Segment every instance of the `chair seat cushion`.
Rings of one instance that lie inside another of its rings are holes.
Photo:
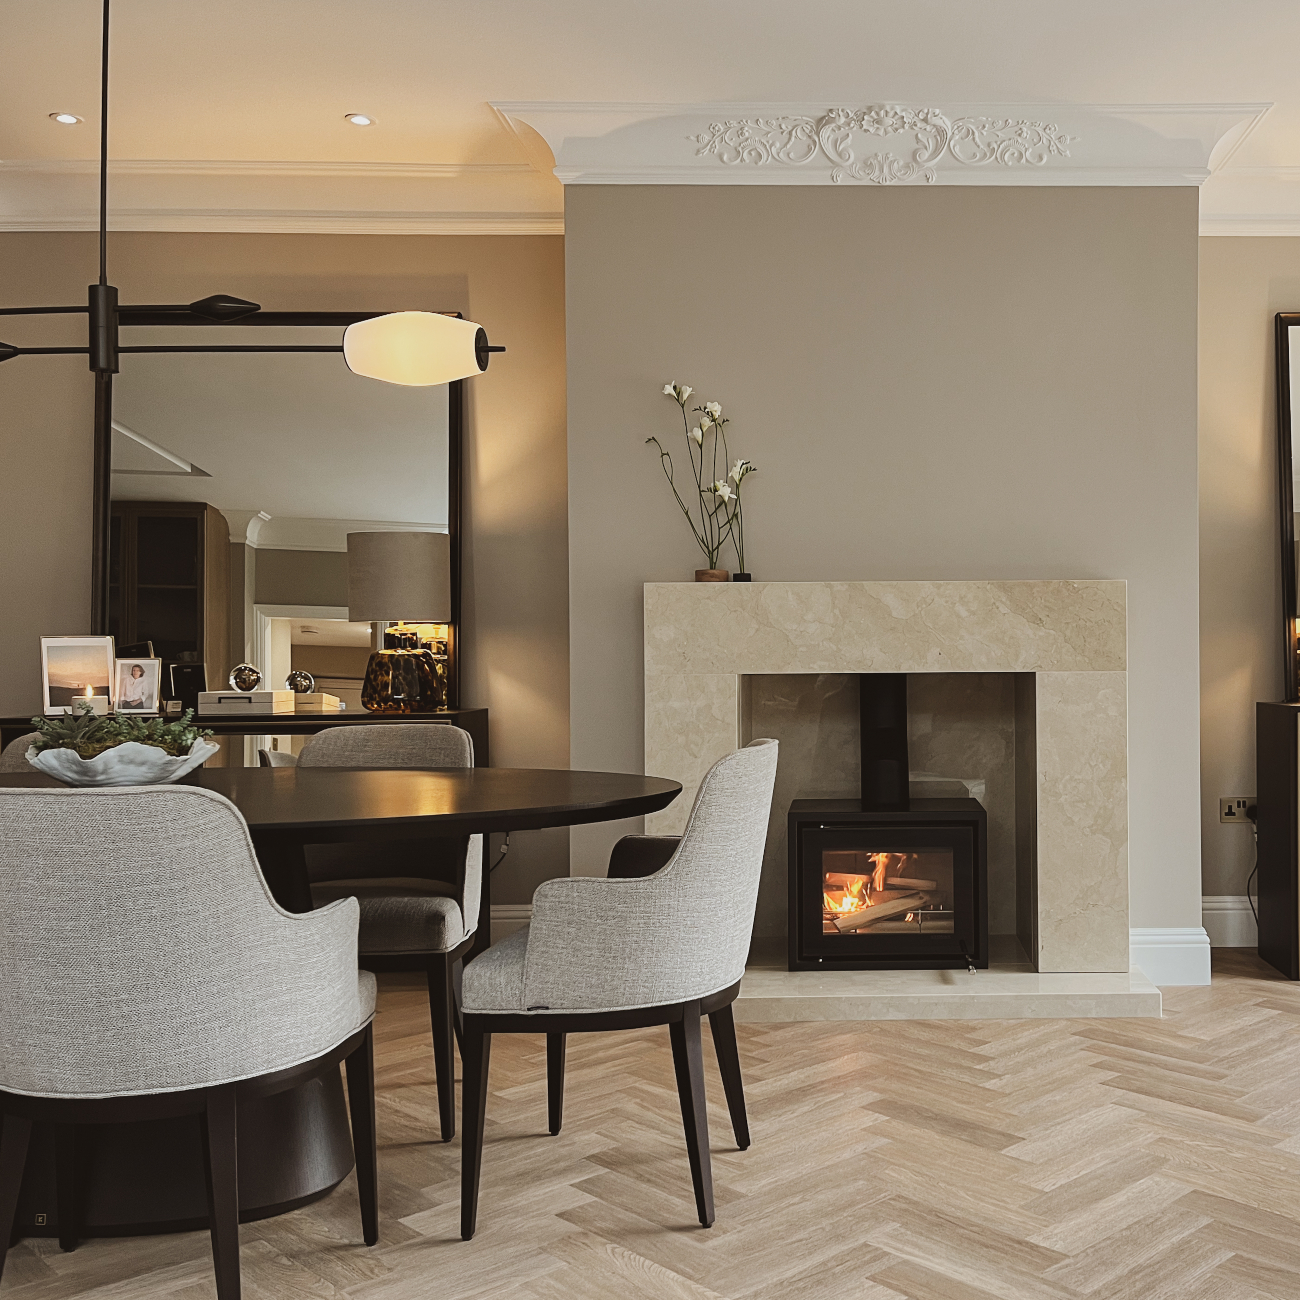
[[[529,927],[525,925],[465,965],[463,976],[463,1009],[467,1012],[517,1012],[526,1010],[523,1004],[525,960],[528,946]]]
[[[466,937],[461,909],[455,899],[448,896],[452,887],[437,881],[404,879],[337,881],[312,885],[313,906],[322,907],[339,898],[356,897],[360,905],[358,950],[361,955],[415,952],[445,952],[455,947]]]

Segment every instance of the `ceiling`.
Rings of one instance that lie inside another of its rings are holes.
[[[563,203],[544,143],[490,107],[500,101],[649,103],[1002,104],[1269,104],[1262,121],[1202,190],[1202,215],[1221,229],[1300,233],[1300,6],[1289,0],[1090,0],[1083,2],[920,0],[907,4],[856,1],[666,0],[610,5],[607,0],[483,0],[473,5],[417,0],[225,0],[219,5],[157,0],[115,0],[111,153],[122,162],[113,184],[114,225],[142,229],[559,230]],[[78,228],[93,218],[98,88],[98,0],[0,0],[0,228]],[[343,120],[353,110],[371,114],[377,124],[357,129]],[[85,122],[60,128],[47,115],[74,112]]]

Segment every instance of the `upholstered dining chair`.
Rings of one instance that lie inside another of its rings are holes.
[[[370,971],[422,971],[427,977],[441,1139],[449,1142],[455,1135],[454,1039],[462,964],[472,947],[480,918],[483,836],[475,836],[396,842],[384,846],[379,853],[355,845],[315,846],[307,853],[313,900],[319,906],[350,895],[360,899],[359,961]],[[473,767],[473,742],[467,731],[440,723],[361,724],[328,730],[309,738],[298,758],[298,768],[428,769]]]
[[[33,742],[38,739],[39,733],[29,732],[13,740],[0,751],[0,773],[25,772],[35,771],[27,760],[27,752]]]
[[[371,1027],[376,995],[375,977],[356,968],[357,903],[348,900],[303,916],[283,911],[273,900],[260,873],[246,824],[234,805],[219,795],[194,787],[0,790],[0,1220],[0,1271],[9,1244],[32,1125],[49,1123],[75,1143],[76,1126],[195,1115],[202,1139],[218,1300],[237,1300],[240,1290],[236,1162],[237,1118],[242,1098],[274,1094],[322,1075],[345,1061],[365,1242],[377,1241],[377,1176]],[[60,1242],[68,1250],[77,1242],[71,1153],[56,1160]]]
[[[777,762],[778,742],[763,738],[720,760],[703,778],[684,832],[665,864],[646,876],[637,871],[662,852],[663,844],[632,844],[614,855],[621,877],[551,879],[535,890],[531,923],[465,966],[463,983],[462,1238],[472,1238],[476,1225],[492,1034],[546,1033],[550,1132],[560,1131],[566,1034],[668,1024],[698,1217],[703,1227],[713,1225],[714,1209],[702,1059],[701,1015],[709,1014],[737,1144],[743,1149],[750,1144],[731,1005],[737,995],[749,947]]]

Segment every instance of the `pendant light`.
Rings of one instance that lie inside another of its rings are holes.
[[[221,293],[187,304],[119,305],[118,291],[107,278],[107,203],[110,0],[103,0],[102,19],[99,185],[99,278],[89,287],[86,305],[0,308],[0,316],[83,314],[88,318],[88,346],[17,346],[0,341],[0,364],[22,355],[86,354],[95,379],[95,492],[93,505],[91,623],[98,632],[107,631],[110,506],[112,380],[123,354],[223,352],[272,353],[341,353],[353,373],[401,385],[441,385],[485,372],[490,354],[506,348],[489,345],[484,328],[454,315],[423,312],[263,312],[259,304]],[[121,345],[119,327],[174,325],[242,325],[278,326],[334,324],[347,327],[342,343],[325,345]]]

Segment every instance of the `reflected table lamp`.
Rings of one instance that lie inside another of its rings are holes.
[[[449,623],[451,614],[450,535],[436,532],[397,531],[348,533],[348,612],[351,621],[396,624],[385,633],[384,648],[371,652],[362,691],[362,707],[374,713],[397,714],[427,712],[447,706],[447,663],[422,646],[413,624]]]

